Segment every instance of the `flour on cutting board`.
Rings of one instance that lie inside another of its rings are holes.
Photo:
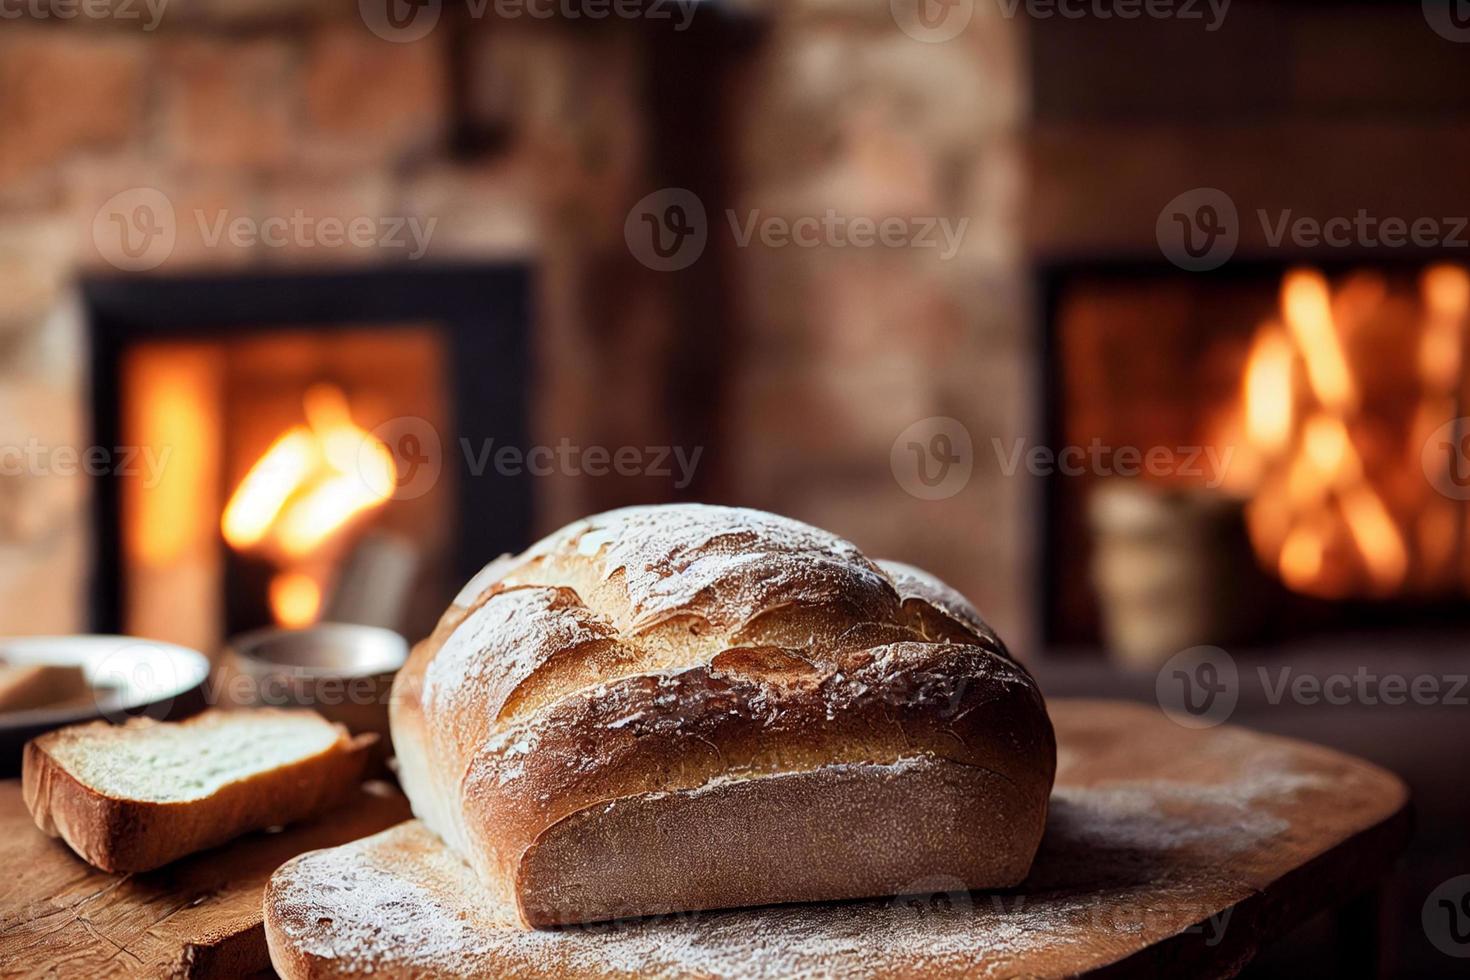
[[[1235,729],[1179,736],[1141,709],[1089,705],[1069,710],[1086,723],[1058,724],[1061,762],[1046,834],[1027,882],[1008,891],[969,892],[959,880],[916,874],[911,897],[700,912],[535,931],[519,929],[510,910],[426,826],[414,821],[349,845],[302,856],[276,873],[266,904],[272,946],[309,961],[314,977],[386,973],[459,977],[601,977],[802,978],[952,975],[999,977],[1080,973],[1107,965],[1185,932],[1201,935],[1204,957],[1229,935],[1251,937],[1260,927],[1240,903],[1363,829],[1365,801],[1391,796],[1392,779],[1335,753]],[[1382,820],[1395,804],[1389,799],[1376,812]]]
[[[1029,894],[953,892],[913,898],[682,914],[527,932],[513,925],[507,909],[496,911],[471,871],[420,824],[410,823],[347,847],[305,856],[279,883],[274,907],[285,910],[286,931],[302,951],[364,973],[392,965],[450,975],[540,976],[567,972],[606,976],[658,974],[758,978],[877,976],[899,968],[1009,975],[1009,966],[1039,951],[1063,951],[1104,927],[1123,935],[1166,936],[1210,920],[1218,911],[1210,884],[1181,878],[1161,891],[1156,883],[1127,883]],[[1325,783],[1322,775],[1283,768],[1241,772],[1233,783],[1201,784],[1155,780],[1110,782],[1098,787],[1058,786],[1052,829],[1065,846],[1157,852],[1202,845],[1225,857],[1282,834],[1290,826],[1268,806]]]
[[[853,963],[881,964],[891,956],[911,965],[916,950],[940,967],[950,958],[971,956],[981,941],[994,958],[1067,942],[1077,915],[1087,913],[1088,901],[1079,898],[1031,908],[1014,900],[949,906],[896,900],[699,913],[536,931],[520,931],[476,899],[483,895],[470,870],[415,822],[348,846],[302,856],[274,879],[270,901],[282,931],[300,953],[332,962],[335,971],[368,973],[401,965],[433,974],[466,975],[479,970],[507,976],[568,971],[602,975],[662,973],[709,976],[824,977],[849,972]]]

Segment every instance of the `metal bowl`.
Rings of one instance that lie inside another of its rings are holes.
[[[404,637],[387,629],[363,625],[328,623],[300,629],[260,629],[233,638],[226,647],[229,676],[222,683],[221,697],[238,706],[267,706],[311,709],[356,733],[371,732],[380,735],[379,758],[386,758],[389,742],[389,703],[394,675],[406,660],[410,648]]]
[[[386,629],[366,625],[327,623],[300,629],[262,629],[243,634],[229,641],[228,650],[242,670],[258,677],[286,673],[293,676],[320,678],[330,677],[357,678],[396,672],[406,660],[409,646],[403,636]]]

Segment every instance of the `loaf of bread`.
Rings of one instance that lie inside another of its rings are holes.
[[[516,556],[493,561],[464,589],[429,638],[418,644],[394,685],[392,729],[401,780],[417,815],[466,860],[515,922],[536,926],[709,908],[893,894],[918,879],[940,876],[978,888],[1013,886],[1024,879],[1041,836],[1056,763],[1054,735],[1038,687],[961,595],[914,567],[870,561],[848,541],[795,521],[743,508],[677,505],[623,509],[575,523]]]
[[[209,711],[181,723],[161,723],[142,717],[117,726],[101,721],[59,729],[25,744],[22,775],[24,801],[42,832],[60,837],[85,861],[108,872],[146,871],[253,830],[290,823],[321,812],[350,796],[360,784],[374,735],[354,736],[312,712],[264,708],[234,711]]]

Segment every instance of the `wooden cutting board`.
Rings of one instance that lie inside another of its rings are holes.
[[[113,875],[94,869],[73,854],[63,842],[47,837],[36,827],[24,805],[19,779],[0,782],[0,976],[74,977],[155,976],[203,978],[241,977],[270,968],[262,927],[261,898],[268,875],[287,859],[308,850],[338,845],[386,829],[410,816],[406,799],[383,783],[368,784],[354,801],[325,816],[272,833],[258,833],[145,874]]]
[[[1059,770],[1046,833],[1032,872],[1022,887],[999,893],[969,893],[961,884],[914,869],[913,898],[694,913],[549,931],[522,932],[506,921],[466,867],[417,821],[300,861],[273,891],[266,929],[279,966],[318,978],[395,971],[393,975],[480,977],[625,977],[645,975],[715,977],[1054,977],[1096,972],[1139,977],[1218,977],[1236,974],[1262,946],[1311,916],[1373,887],[1387,871],[1408,837],[1407,793],[1400,779],[1366,762],[1317,746],[1225,726],[1201,731],[1179,727],[1154,708],[1113,702],[1058,700],[1049,704],[1059,741]]]

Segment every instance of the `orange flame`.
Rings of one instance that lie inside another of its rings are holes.
[[[1256,338],[1245,375],[1244,390],[1246,433],[1252,444],[1269,454],[1275,455],[1285,450],[1290,442],[1293,418],[1292,383],[1293,352],[1290,342],[1278,325],[1272,324],[1262,330]]]
[[[1342,570],[1343,553],[1357,563],[1357,574],[1375,590],[1387,591],[1402,585],[1410,567],[1405,535],[1369,474],[1353,434],[1362,396],[1343,341],[1343,332],[1368,319],[1385,295],[1380,281],[1360,276],[1348,282],[1335,299],[1324,276],[1313,270],[1294,270],[1286,275],[1281,288],[1281,324],[1273,320],[1261,325],[1251,347],[1241,385],[1247,447],[1272,463],[1261,475],[1248,511],[1252,543],[1263,558],[1293,590],[1335,596],[1352,580]],[[1452,343],[1459,345],[1458,324],[1470,287],[1446,269],[1425,278],[1429,309],[1457,310]],[[1421,351],[1421,361],[1438,363],[1451,340],[1446,336],[1434,340],[1434,355]],[[1294,366],[1299,360],[1306,385],[1299,385]]]
[[[1325,278],[1314,270],[1298,270],[1288,273],[1283,283],[1282,294],[1283,313],[1292,336],[1305,358],[1308,378],[1315,397],[1329,410],[1341,413],[1356,408],[1357,394],[1350,369],[1334,325],[1330,294]]]
[[[397,471],[390,450],[371,433],[353,423],[344,393],[334,386],[322,384],[308,389],[302,401],[307,424],[293,426],[279,436],[251,467],[229,499],[220,522],[224,538],[234,549],[263,549],[288,564],[300,566],[359,515],[380,507],[391,497]],[[318,578],[296,566],[277,575],[270,584],[268,599],[277,622],[286,626],[304,626],[316,620],[322,604],[322,585]]]
[[[390,498],[396,471],[391,453],[379,439],[352,422],[344,394],[332,385],[317,385],[308,390],[303,400],[308,426],[294,426],[277,439],[247,473],[227,503],[221,522],[222,533],[229,545],[241,550],[263,545],[274,548],[289,557],[300,558],[315,550],[356,516],[380,506]]]
[[[276,575],[270,582],[268,596],[270,606],[277,623],[285,627],[298,628],[307,626],[316,621],[322,602],[322,591],[317,581],[308,574],[300,571],[288,571]]]

